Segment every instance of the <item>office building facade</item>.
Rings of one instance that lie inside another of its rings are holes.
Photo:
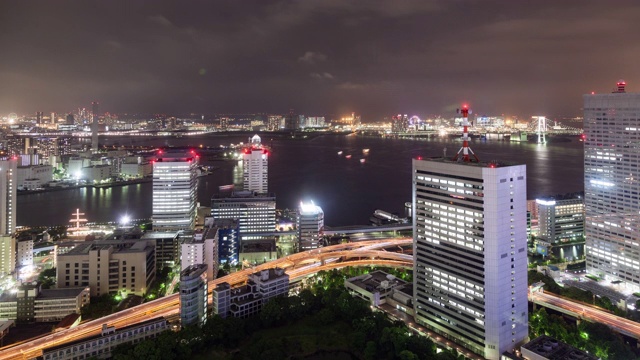
[[[555,243],[581,239],[584,235],[584,198],[576,198],[574,199],[537,199],[536,202],[538,210],[539,230],[538,237],[543,240],[549,243]]]
[[[526,223],[526,167],[522,165],[506,165],[495,163],[458,162],[441,159],[413,160],[414,256],[414,308],[416,321],[435,332],[488,359],[499,359],[501,354],[522,344],[528,337]]]
[[[156,263],[158,269],[162,269],[164,267],[172,267],[180,261],[180,254],[181,246],[179,236],[179,232],[148,232],[141,236],[141,240],[150,240],[155,242]]]
[[[322,235],[322,231],[324,227],[324,214],[321,208],[312,202],[307,203],[301,202],[298,210],[297,227],[300,251],[305,251],[317,248],[321,246]]]
[[[640,137],[640,93],[625,93],[625,83],[620,81],[616,92],[608,94],[594,94],[584,95],[584,128],[585,140],[584,144],[585,216],[585,238],[587,273],[612,280],[620,280],[633,291],[640,291],[640,231],[639,225],[640,199],[640,148],[638,144]]]
[[[153,229],[157,231],[166,231],[189,230],[193,228],[195,221],[197,186],[197,177],[196,170],[198,162],[198,156],[191,152],[184,153],[159,153],[157,158],[153,163],[153,196],[152,217]]]
[[[66,253],[57,255],[57,288],[87,286],[91,287],[91,296],[99,296],[105,294],[133,294],[143,296],[155,278],[156,274],[155,241],[133,240],[108,240],[86,242],[76,246]]]
[[[240,242],[239,229],[239,221],[234,219],[218,219],[214,221],[214,226],[218,228],[218,252],[219,264],[227,263],[231,265],[236,265],[239,261]]]
[[[212,198],[211,213],[215,221],[219,219],[237,219],[239,223],[239,234],[242,241],[263,238],[265,233],[271,234],[275,231],[276,225],[275,215],[276,199],[273,194],[257,194],[247,191],[234,192],[230,195],[217,195]]]
[[[16,320],[20,322],[50,322],[59,321],[70,314],[81,314],[81,308],[90,303],[90,289],[87,287],[83,287],[60,289],[41,289],[40,285],[28,283],[19,286],[16,293],[6,292],[0,296],[0,318]]]

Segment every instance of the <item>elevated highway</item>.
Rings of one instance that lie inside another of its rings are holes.
[[[293,282],[320,271],[351,266],[385,266],[397,268],[413,268],[413,256],[403,252],[412,245],[412,238],[403,239],[388,239],[340,244],[295,254],[254,267],[242,270],[209,282],[209,289],[213,290],[218,284],[225,282],[236,285],[246,282],[248,275],[261,270],[276,267],[283,267]],[[20,343],[0,348],[0,359],[31,359],[41,355],[43,349],[71,342],[99,334],[104,323],[119,328],[161,316],[174,317],[179,314],[179,298],[177,293],[98,319],[83,323],[74,328],[47,335]],[[640,339],[640,324],[614,315],[594,307],[578,303],[546,293],[534,292],[529,295],[529,300],[537,304],[586,320],[605,324],[626,335]]]
[[[406,224],[393,224],[378,226],[352,226],[340,227],[325,229],[323,232],[324,235],[331,235],[350,234],[363,233],[400,231],[403,230],[412,230],[412,224]]]
[[[390,239],[341,244],[295,254],[251,268],[245,269],[211,281],[207,284],[211,290],[224,281],[234,286],[245,282],[249,274],[265,269],[277,267],[284,267],[293,281],[319,271],[350,266],[369,266],[412,267],[412,257],[390,251],[381,251],[386,248],[397,248],[403,246],[409,246],[413,243],[411,238],[404,239]],[[26,341],[18,344],[14,344],[0,348],[0,359],[31,359],[42,355],[43,349],[75,341],[101,333],[102,325],[107,324],[118,328],[131,325],[161,316],[168,317],[177,315],[179,311],[179,294],[174,294],[94,320],[83,323],[76,327]],[[309,258],[318,259],[314,262],[309,262]],[[340,261],[341,257],[345,257],[346,261]],[[328,255],[335,252],[333,257]]]
[[[558,311],[576,318],[593,322],[604,324],[617,331],[625,335],[636,339],[640,339],[640,323],[621,317],[615,315],[599,308],[575,302],[568,299],[547,293],[539,292],[531,292],[528,299],[535,304],[549,308],[553,310]]]

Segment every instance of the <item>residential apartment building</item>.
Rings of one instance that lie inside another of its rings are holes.
[[[286,295],[289,290],[289,275],[285,273],[283,269],[279,268],[268,269],[249,275],[246,285],[232,289],[228,283],[220,283],[213,291],[213,295],[214,313],[224,318],[230,316],[244,318],[257,314],[261,310],[263,305],[275,296]]]
[[[182,270],[180,274],[180,317],[182,326],[191,325],[201,325],[206,323],[208,302],[208,283],[207,270],[208,266],[205,264],[192,265]]]

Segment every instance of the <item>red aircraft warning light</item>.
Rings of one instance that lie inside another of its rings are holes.
[[[472,162],[474,160],[479,163],[479,159],[475,153],[471,149],[468,144],[468,126],[470,125],[468,121],[468,116],[470,112],[467,104],[463,104],[462,109],[458,109],[458,112],[462,114],[463,136],[463,144],[460,150],[456,154],[453,158],[453,161],[457,161],[461,154],[461,158],[463,162]],[[469,154],[471,154],[474,159],[472,160]]]

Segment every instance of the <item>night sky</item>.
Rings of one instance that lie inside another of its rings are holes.
[[[440,1],[410,0],[377,1],[313,0],[287,1],[86,1],[3,1],[0,5],[0,117],[9,113],[64,112],[88,106],[93,99],[101,102],[101,110],[113,112],[180,113],[242,113],[255,112],[286,113],[291,108],[306,115],[361,113],[364,121],[375,121],[394,113],[449,115],[463,101],[468,101],[475,112],[489,115],[504,113],[525,116],[541,114],[553,117],[580,115],[583,93],[611,91],[619,78],[627,80],[629,91],[640,91],[640,3],[636,1],[575,1],[571,0],[533,1]]]

